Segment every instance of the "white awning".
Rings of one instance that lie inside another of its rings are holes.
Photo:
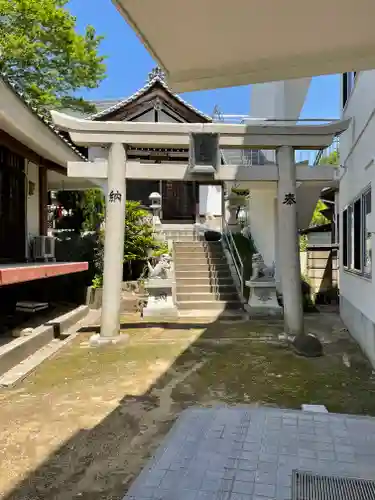
[[[152,56],[166,72],[168,82],[175,92],[180,92],[281,80],[375,68],[375,38],[374,34],[375,4],[374,0],[207,0],[113,0],[121,14],[133,28]]]

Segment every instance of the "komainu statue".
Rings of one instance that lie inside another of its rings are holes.
[[[167,272],[171,267],[171,257],[167,254],[162,254],[157,264],[153,267],[150,263],[151,262],[147,261],[149,272],[149,278],[158,279],[165,279],[169,276],[167,276]]]
[[[274,280],[275,276],[275,263],[272,264],[272,266],[266,266],[262,257],[260,253],[255,253],[252,258],[252,275],[249,281],[259,280],[266,281],[270,281]]]

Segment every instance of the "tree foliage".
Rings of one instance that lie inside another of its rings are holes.
[[[81,88],[96,88],[105,76],[104,57],[97,54],[102,37],[97,35],[93,26],[87,26],[83,35],[76,32],[76,19],[65,7],[69,0],[0,0],[0,71],[4,73],[22,89],[31,102],[41,109],[60,108],[70,108],[91,111],[94,107],[75,95]]]
[[[327,207],[321,199],[319,199],[313,213],[312,218],[310,223],[310,227],[312,227],[329,223],[329,220],[320,212],[323,210],[327,208]],[[334,150],[328,155],[322,156],[319,162],[319,165],[339,165],[340,158],[338,150]],[[307,235],[302,235],[299,242],[300,246],[300,251],[305,251],[307,244]]]
[[[125,271],[126,276],[130,276],[134,279],[133,272],[137,271],[132,266],[141,263],[140,272],[142,269],[146,260],[149,256],[149,250],[154,251],[153,255],[159,255],[162,253],[167,253],[168,249],[166,245],[158,242],[154,240],[153,230],[148,210],[142,209],[139,202],[126,200],[125,228],[124,253],[123,262],[126,264]],[[102,284],[104,265],[104,230],[99,235],[95,258],[96,276],[93,283],[95,287],[100,287]],[[137,279],[139,275],[134,278]]]
[[[127,201],[126,204],[125,229],[124,254],[124,261],[127,262],[137,260],[145,260],[148,256],[148,250],[154,248],[155,244],[152,225],[148,219],[149,215],[149,212],[141,207],[139,202],[131,201]]]
[[[329,155],[323,156],[321,158],[319,162],[320,165],[339,165],[340,158],[338,150],[333,150]]]
[[[87,231],[93,231],[98,232],[102,223],[104,219],[104,211],[105,199],[103,193],[101,189],[90,189],[84,191],[82,196],[81,203],[83,214],[83,229]]]
[[[319,199],[315,208],[310,225],[311,226],[315,226],[325,224],[330,221],[320,212],[328,207],[323,203],[323,201]],[[339,165],[339,150],[334,150],[328,155],[322,156],[319,162],[319,165]]]
[[[310,225],[311,226],[323,225],[329,222],[327,218],[321,213],[321,211],[327,208],[327,207],[321,199],[319,199],[315,208],[314,211]]]
[[[79,232],[82,230],[89,231],[98,232],[104,219],[104,209],[105,201],[104,196],[101,190],[93,188],[83,191],[58,191],[56,194],[57,201],[66,209],[72,211],[72,215],[66,218],[63,225]]]
[[[56,225],[56,229],[68,229],[73,230],[77,233],[80,233],[82,227],[83,219],[83,214],[81,206],[82,201],[82,193],[79,191],[58,191],[56,194],[56,199],[58,203],[68,211],[71,211],[71,215],[68,215],[57,220]]]
[[[58,203],[62,205],[65,209],[73,211],[80,208],[82,197],[81,191],[73,191],[64,190],[60,191],[57,191],[56,195],[56,199]]]

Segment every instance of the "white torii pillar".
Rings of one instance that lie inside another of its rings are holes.
[[[101,325],[100,334],[93,335],[90,340],[91,345],[102,345],[128,339],[128,335],[120,335],[120,313],[124,247],[125,225],[126,179],[126,154],[124,145],[120,143],[112,143],[109,148],[108,165],[108,188],[106,192],[106,215],[105,230],[102,308]]]
[[[304,325],[301,286],[300,260],[299,251],[297,223],[296,196],[296,170],[294,158],[294,149],[289,146],[285,146],[277,148],[276,155],[279,175],[278,188],[278,229],[277,233],[278,243],[278,264],[281,281],[281,288],[283,297],[284,313],[284,326],[286,334],[296,336],[304,334]]]

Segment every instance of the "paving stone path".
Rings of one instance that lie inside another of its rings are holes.
[[[266,408],[241,407],[233,408],[189,409],[182,413],[156,454],[133,483],[123,500],[215,500],[291,500],[291,473],[295,469],[320,473],[373,479],[375,475],[375,418]]]

